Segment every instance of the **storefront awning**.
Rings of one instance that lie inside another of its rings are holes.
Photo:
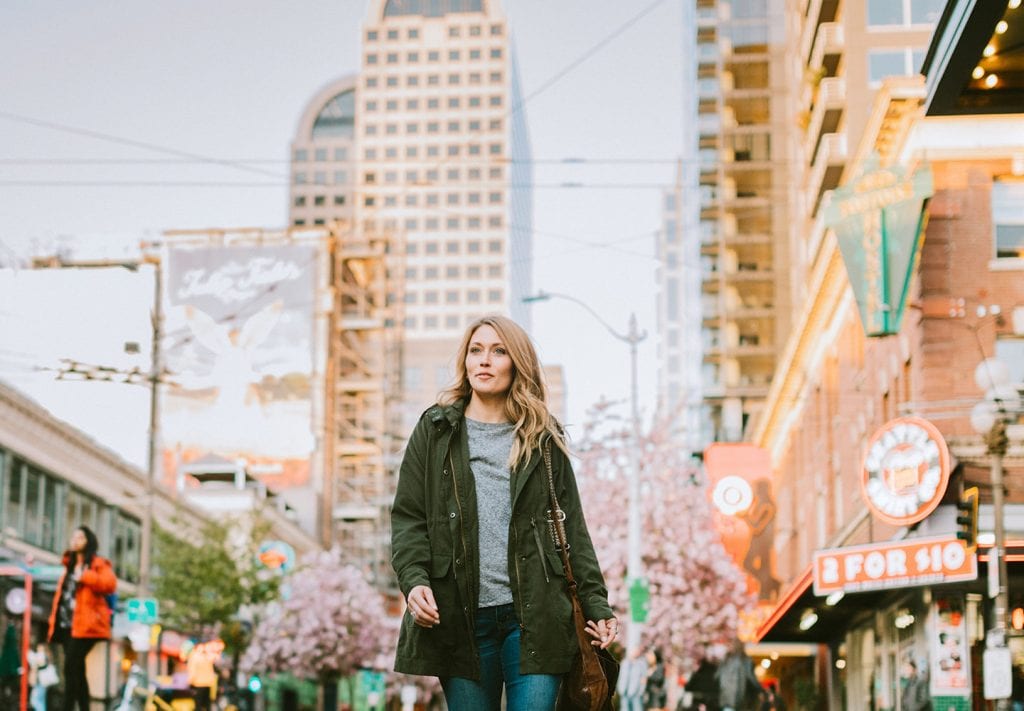
[[[826,643],[841,637],[862,615],[878,609],[893,590],[881,590],[823,597],[814,596],[812,566],[808,567],[780,599],[779,603],[757,632],[756,642],[787,642]]]

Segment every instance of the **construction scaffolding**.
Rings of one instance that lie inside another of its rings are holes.
[[[393,235],[361,232],[346,221],[332,224],[332,278],[334,302],[326,382],[327,411],[325,454],[324,524],[330,528],[330,539],[340,545],[345,560],[362,569],[376,586],[385,590],[396,586],[390,566],[390,509],[395,483],[398,421],[401,390],[401,250],[394,249]]]

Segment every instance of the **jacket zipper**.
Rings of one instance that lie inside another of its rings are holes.
[[[468,549],[464,533],[463,512],[458,489],[457,478],[450,449],[448,455],[449,468],[453,486],[453,491],[459,513],[459,520],[458,525],[463,551],[463,560],[467,562],[468,554]],[[454,566],[454,575],[457,580],[458,575],[457,571],[458,565]]]
[[[550,579],[545,555],[543,549],[539,532],[536,523],[535,517],[531,517],[531,526],[533,530],[535,540],[540,558],[546,582],[550,583]]]

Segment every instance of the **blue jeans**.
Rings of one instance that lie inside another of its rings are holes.
[[[532,674],[520,675],[520,629],[513,604],[482,608],[477,611],[475,636],[480,660],[481,674],[479,682],[459,677],[443,677],[441,681],[449,711],[498,711],[501,707],[502,687],[505,687],[507,711],[548,711],[554,708],[561,679],[561,675]]]

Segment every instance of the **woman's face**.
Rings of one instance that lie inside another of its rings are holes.
[[[72,534],[69,544],[70,549],[75,552],[83,552],[87,544],[87,539],[84,532],[77,528]]]
[[[511,386],[513,370],[512,360],[505,345],[501,341],[495,329],[488,325],[482,325],[472,333],[465,361],[467,375],[473,393],[481,397],[493,397],[506,394]]]

